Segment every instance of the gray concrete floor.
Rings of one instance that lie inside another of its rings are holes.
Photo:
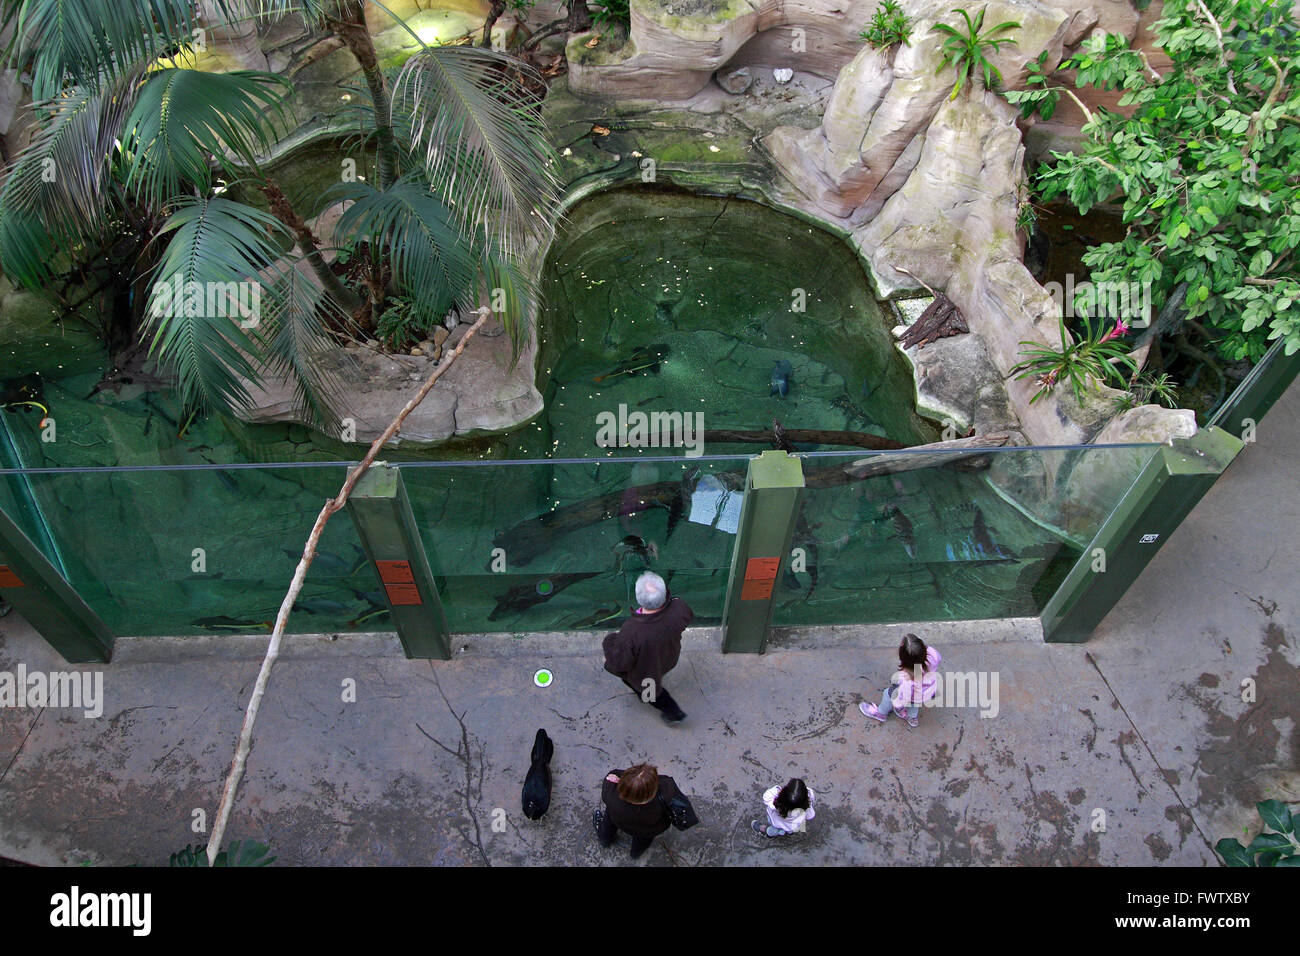
[[[626,865],[626,849],[601,850],[589,821],[603,773],[645,758],[672,775],[693,798],[703,823],[685,834],[672,831],[637,865],[918,864],[1214,865],[1213,842],[1255,826],[1253,803],[1260,799],[1300,800],[1297,585],[1300,520],[1300,387],[1293,387],[1262,424],[1257,437],[1166,545],[1086,646],[1047,646],[1024,621],[915,628],[943,650],[945,671],[997,672],[1001,711],[986,719],[974,708],[925,709],[917,729],[867,721],[856,709],[888,676],[898,628],[843,629],[784,642],[763,656],[720,655],[714,631],[695,632],[667,685],[691,717],[670,728],[601,669],[597,640],[466,641],[456,661],[436,664],[403,660],[392,638],[292,637],[273,675],[229,835],[266,841],[284,864]],[[197,811],[213,815],[266,639],[130,642],[104,672],[106,706],[99,720],[61,709],[0,709],[0,855],[40,863],[160,863],[185,844],[206,839],[191,830]],[[750,832],[763,788],[801,775],[819,795],[818,813],[806,834],[773,842]],[[540,823],[521,817],[520,790],[535,729],[545,727],[556,742],[552,809]],[[0,671],[67,669],[23,621],[15,613],[0,621]],[[543,665],[556,673],[552,687],[536,688],[531,675]],[[356,682],[356,703],[341,699],[348,678]],[[1255,702],[1242,700],[1246,680],[1254,682]]]

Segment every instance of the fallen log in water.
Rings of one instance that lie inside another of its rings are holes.
[[[1005,446],[1011,438],[1005,433],[980,435],[908,448],[907,453],[885,455],[859,460],[845,467],[844,473],[853,479],[864,479],[879,475],[921,469],[960,462],[973,463],[970,461],[983,456],[983,449]]]
[[[658,507],[669,510],[669,533],[690,511],[690,491],[682,481],[674,480],[629,487],[556,508],[520,522],[494,537],[494,545],[504,549],[511,566],[525,566],[550,549],[557,539],[571,532],[617,516],[626,508],[641,510]],[[970,464],[983,455],[983,449],[1005,445],[1009,440],[1008,434],[991,434],[914,447],[901,454],[886,454],[856,461],[844,467],[826,467],[806,470],[806,487],[815,489],[840,486],[880,475],[960,462]],[[743,487],[746,475],[744,471],[709,472],[731,487]],[[770,441],[772,434],[761,433]]]
[[[895,450],[909,447],[901,442],[869,433],[835,430],[803,429],[783,429],[784,438],[791,443],[853,446],[876,450]],[[704,443],[757,443],[774,444],[774,430],[740,430],[715,429],[703,431]]]

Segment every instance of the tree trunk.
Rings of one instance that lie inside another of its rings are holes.
[[[325,261],[315,238],[307,224],[295,211],[275,181],[269,179],[261,188],[268,200],[272,214],[284,224],[294,235],[308,263],[326,291],[340,308],[349,313],[355,313],[362,305],[361,298],[348,289]]]
[[[480,45],[482,48],[491,48],[491,32],[493,27],[499,18],[504,13],[506,6],[505,0],[491,0],[490,10],[484,24]]]
[[[571,34],[585,32],[591,28],[593,20],[586,0],[570,0],[566,17],[546,25],[526,41],[523,48],[526,51],[533,49],[540,44],[541,40],[561,31]]]
[[[347,47],[359,64],[372,99],[377,132],[378,189],[387,189],[396,178],[397,158],[396,143],[391,123],[391,103],[372,38],[369,33],[361,0],[336,0],[331,11],[326,17],[326,25]]]

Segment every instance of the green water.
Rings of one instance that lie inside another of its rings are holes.
[[[934,426],[915,415],[913,383],[855,257],[841,242],[790,217],[750,203],[651,190],[620,190],[580,203],[562,226],[546,266],[537,384],[547,402],[542,415],[507,434],[465,438],[438,449],[384,453],[399,463],[453,631],[611,628],[632,604],[631,583],[647,565],[661,572],[707,624],[721,616],[747,457],[763,445],[711,445],[703,451],[726,458],[698,462],[678,448],[599,448],[600,415],[636,411],[701,415],[705,429],[823,428],[864,431],[914,445],[936,439]],[[269,629],[315,515],[344,479],[342,466],[276,467],[275,463],[352,460],[362,453],[294,425],[248,427],[213,415],[188,418],[172,393],[131,383],[95,392],[98,371],[42,379],[43,399],[58,427],[53,441],[42,432],[40,414],[15,408],[1,413],[10,438],[1,447],[7,467],[206,466],[193,470],[92,472],[3,478],[4,506],[36,540],[48,528],[47,552],[115,632],[125,634],[229,633]],[[1049,528],[1072,526],[1058,513],[1036,514],[1068,456],[1094,453],[1021,451],[1002,455],[995,465],[1035,491],[1017,508],[997,494],[988,468],[942,466],[845,482],[842,469],[857,457],[807,459],[809,482],[796,535],[801,564],[778,581],[777,625],[987,617],[1036,613],[1089,534],[1075,526],[1072,541]],[[340,514],[329,523],[291,631],[382,631],[388,624],[376,575],[361,558],[351,520]],[[777,361],[790,363],[788,395],[772,395],[771,372]],[[627,362],[638,347],[654,352],[654,362]]]

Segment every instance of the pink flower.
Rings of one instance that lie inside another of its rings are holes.
[[[1115,327],[1100,340],[1099,344],[1108,342],[1128,332],[1130,328],[1121,320],[1116,323]]]

